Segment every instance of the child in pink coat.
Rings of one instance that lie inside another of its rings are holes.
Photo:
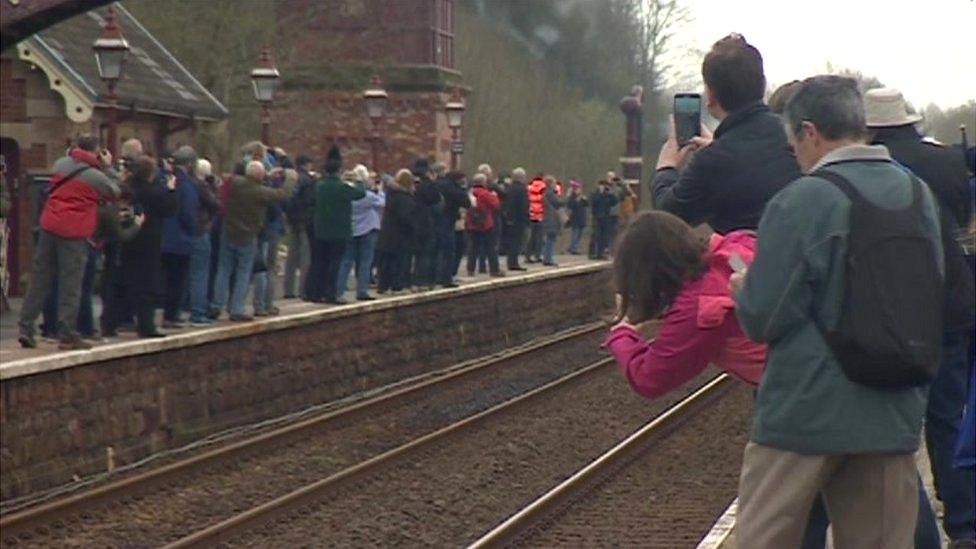
[[[673,215],[660,211],[650,211],[635,218],[620,239],[614,259],[614,281],[618,302],[618,313],[604,345],[613,355],[634,390],[646,398],[659,397],[697,376],[711,363],[753,386],[759,385],[765,363],[767,346],[750,341],[741,330],[733,310],[734,302],[729,292],[729,279],[733,271],[732,263],[750,264],[754,258],[756,237],[752,231],[734,231],[724,235],[713,234],[707,243],[702,241],[687,224]],[[635,325],[662,316],[661,328],[655,338],[648,342],[636,329]]]

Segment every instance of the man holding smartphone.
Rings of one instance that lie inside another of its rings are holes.
[[[732,34],[715,43],[703,61],[704,102],[710,113],[721,122],[712,137],[706,129],[700,127],[701,98],[694,94],[678,94],[675,98],[675,116],[672,134],[661,150],[654,178],[651,184],[655,207],[676,215],[692,225],[707,223],[718,233],[725,234],[737,229],[755,229],[767,201],[788,183],[801,176],[796,161],[789,148],[782,123],[763,102],[766,83],[761,54],[740,35]]]

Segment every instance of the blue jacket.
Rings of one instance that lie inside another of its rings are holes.
[[[175,214],[163,219],[162,236],[162,252],[179,255],[191,255],[192,241],[196,230],[200,207],[200,201],[196,185],[189,175],[181,169],[177,168],[174,172],[177,180],[176,192],[178,196],[179,204]]]

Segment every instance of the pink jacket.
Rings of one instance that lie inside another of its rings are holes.
[[[750,231],[735,231],[724,236],[715,234],[711,238],[706,258],[707,270],[699,279],[687,282],[665,314],[660,331],[655,339],[647,341],[631,327],[621,326],[612,329],[604,343],[616,359],[622,371],[635,391],[648,399],[659,397],[697,376],[711,363],[754,386],[758,385],[765,366],[766,346],[750,341],[742,331],[733,311],[734,302],[729,293],[728,283],[732,270],[727,261],[733,252],[738,253],[747,265],[753,261],[755,250],[756,235]]]

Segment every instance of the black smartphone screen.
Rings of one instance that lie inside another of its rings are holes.
[[[681,93],[674,96],[674,115],[676,138],[679,146],[683,146],[689,142],[691,138],[700,135],[701,115],[701,98],[699,94]]]

